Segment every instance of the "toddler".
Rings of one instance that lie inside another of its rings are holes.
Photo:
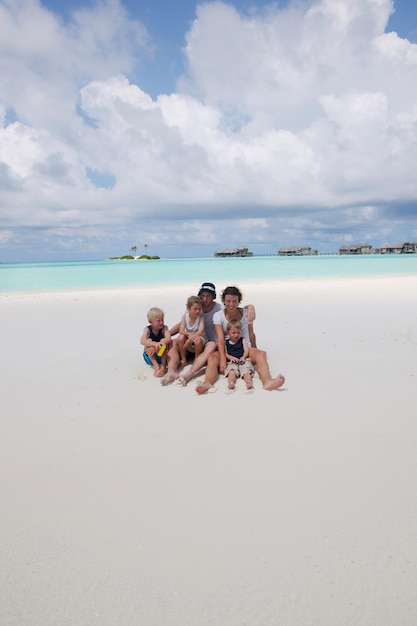
[[[228,362],[225,372],[228,382],[228,390],[235,390],[237,378],[242,377],[246,385],[246,389],[250,392],[253,388],[253,382],[254,368],[249,358],[249,346],[246,340],[241,336],[242,330],[242,325],[240,321],[236,320],[232,320],[227,323],[227,328],[228,338],[225,342],[225,355]]]

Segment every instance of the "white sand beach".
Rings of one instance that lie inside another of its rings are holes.
[[[417,277],[384,278],[293,281],[252,284],[237,280],[245,301],[256,305],[258,346],[267,350],[272,374],[285,373],[285,387],[275,392],[264,391],[256,377],[254,394],[226,394],[224,378],[216,383],[217,392],[198,397],[193,385],[162,387],[143,360],[139,340],[150,306],[163,307],[168,326],[180,320],[186,299],[197,286],[68,293],[0,295],[1,353],[0,483],[2,510],[0,518],[0,626],[415,626],[417,613],[417,418]]]

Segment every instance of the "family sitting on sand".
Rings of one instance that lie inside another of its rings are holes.
[[[242,377],[249,392],[253,389],[252,379],[255,367],[265,390],[273,391],[284,385],[285,379],[280,373],[276,378],[271,377],[265,351],[257,349],[253,325],[255,310],[252,304],[240,308],[242,294],[236,286],[226,287],[221,296],[222,305],[216,301],[216,289],[214,283],[206,282],[201,285],[197,296],[190,297],[187,302],[187,308],[180,322],[170,329],[164,324],[164,314],[161,309],[153,308],[148,311],[149,325],[145,327],[140,341],[144,348],[144,360],[154,367],[154,376],[161,378],[161,385],[167,385],[175,381],[180,385],[184,386],[205,366],[204,380],[196,385],[196,393],[203,394],[212,390],[219,372],[227,377],[229,391],[234,391],[238,377]],[[190,357],[193,361],[190,369],[180,375],[179,369],[184,367]]]

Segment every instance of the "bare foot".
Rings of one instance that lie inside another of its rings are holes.
[[[280,388],[285,382],[285,377],[281,374],[280,373],[277,377],[266,382],[263,387],[266,390],[271,391]]]
[[[187,363],[187,361],[184,357],[184,359],[181,359],[181,365],[182,369],[184,367],[186,367]]]
[[[166,369],[163,365],[157,372],[155,372],[154,376],[158,378],[161,378],[165,375]]]
[[[228,387],[229,390],[234,390],[235,388],[235,383],[233,382],[229,382]]]
[[[201,395],[211,390],[215,390],[215,388],[210,383],[206,383],[202,382],[204,383],[198,383],[195,388],[197,394]]]
[[[180,376],[179,377],[177,383],[180,385],[185,387],[187,385],[191,378],[188,373],[186,373]]]
[[[176,380],[179,376],[177,373],[167,372],[167,374],[161,378],[161,385],[165,386],[170,384]]]

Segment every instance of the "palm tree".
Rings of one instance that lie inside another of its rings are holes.
[[[137,245],[136,247],[135,245],[131,247],[131,251],[133,255],[134,256],[135,256],[137,249]]]
[[[145,242],[144,246],[145,250],[145,254],[147,254],[148,243],[147,245]]]

